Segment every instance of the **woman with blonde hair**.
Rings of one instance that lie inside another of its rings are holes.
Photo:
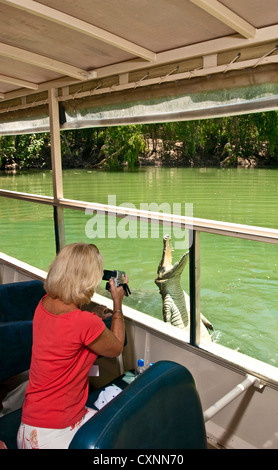
[[[30,448],[67,448],[75,433],[97,411],[85,407],[88,395],[88,373],[99,354],[109,357],[116,357],[122,352],[125,334],[124,318],[122,312],[122,301],[125,293],[122,287],[116,287],[112,279],[109,281],[111,294],[113,301],[113,312],[111,330],[107,328],[102,320],[97,314],[81,310],[81,306],[89,303],[96,287],[98,286],[103,276],[103,258],[95,244],[74,243],[62,248],[50,266],[45,283],[46,295],[39,301],[33,320],[33,345],[29,381],[26,391],[22,414],[22,420],[18,433],[18,448]]]

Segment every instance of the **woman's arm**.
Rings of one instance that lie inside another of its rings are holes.
[[[114,283],[113,279],[110,279],[110,290],[113,301],[113,314],[112,318],[111,331],[107,328],[101,333],[99,337],[90,344],[89,343],[89,347],[98,354],[108,357],[114,357],[119,356],[122,352],[124,343],[125,335],[125,329],[124,318],[122,312],[122,301],[125,295],[123,287],[116,287]]]

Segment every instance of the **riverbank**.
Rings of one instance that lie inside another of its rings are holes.
[[[267,157],[266,147],[262,150],[258,156],[243,157],[239,155],[234,154],[228,146],[220,153],[215,153],[211,155],[201,152],[189,157],[184,154],[182,142],[169,143],[165,146],[162,140],[155,141],[155,149],[151,140],[151,139],[147,142],[148,148],[148,152],[138,157],[139,166],[172,167],[194,167],[237,168],[260,168],[275,167],[273,160]]]
[[[187,162],[183,158],[178,155],[172,155],[169,157],[164,158],[157,154],[153,154],[147,157],[139,157],[139,166],[173,167],[193,167],[200,168],[204,167],[227,168],[261,168],[274,167],[273,162],[272,163],[265,161],[260,160],[258,157],[253,156],[249,158],[235,157],[228,157],[223,160],[219,162],[218,158],[203,158],[197,155],[190,158]]]
[[[199,155],[192,156],[190,159],[185,159],[184,156],[179,154],[179,152],[172,152],[166,155],[162,155],[156,152],[138,157],[138,167],[145,167],[150,166],[157,167],[203,168],[275,168],[278,166],[273,164],[273,162],[253,156],[248,158],[245,158],[237,156],[227,157],[221,161],[216,157],[204,158]],[[6,172],[15,174],[17,171],[24,170],[50,170],[51,168],[50,161],[48,165],[44,163],[41,165],[36,162],[37,164],[25,166],[24,163],[16,163],[13,161],[12,163],[8,163],[0,169]],[[96,166],[87,161],[82,161],[82,159],[78,159],[78,161],[68,162],[64,165],[64,169],[96,169]],[[98,164],[97,169],[102,170],[110,169],[104,165]],[[122,164],[121,167],[126,167],[126,164]]]
[[[133,167],[143,167],[147,166],[166,167],[202,168],[206,167],[223,168],[278,168],[278,159],[273,158],[270,154],[267,144],[261,144],[260,149],[255,156],[250,150],[250,156],[243,156],[244,151],[238,152],[234,146],[227,144],[222,147],[217,144],[213,149],[198,145],[190,153],[188,146],[185,142],[159,139],[146,138],[142,149],[134,153]],[[84,143],[71,148],[66,139],[67,147],[62,141],[62,157],[63,169],[114,169],[118,170],[130,166],[127,143],[114,152],[108,153],[103,144],[99,149],[94,148],[92,143],[84,149]],[[14,146],[12,153],[5,146],[0,146],[0,170],[14,173],[20,170],[34,169],[43,170],[51,170],[51,160],[50,145],[43,143],[36,153],[26,153],[21,156],[20,149]]]

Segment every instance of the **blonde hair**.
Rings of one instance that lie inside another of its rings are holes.
[[[96,287],[99,285],[103,275],[103,258],[97,247],[93,244],[79,243],[73,243],[64,247],[58,254],[49,267],[48,274],[44,286],[45,290],[49,296],[55,299],[57,298],[67,304],[72,303],[79,306],[89,303]]]

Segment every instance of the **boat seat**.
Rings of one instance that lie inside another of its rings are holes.
[[[17,449],[17,433],[20,425],[21,419],[22,410],[21,408],[12,412],[0,417],[0,440],[5,444],[8,449]]]
[[[203,413],[195,382],[190,372],[184,367],[174,362],[168,361],[159,361],[149,368],[87,422],[76,433],[69,447],[71,449],[207,449],[207,444]]]
[[[31,280],[0,285],[0,355],[1,359],[0,378],[0,385],[4,390],[9,389],[9,385],[14,383],[16,378],[22,373],[28,370],[30,366],[32,346],[32,323],[35,310],[39,301],[45,294],[42,281],[36,280]],[[0,440],[9,447],[16,448],[16,435],[21,419],[21,408],[15,411],[0,417]]]
[[[0,382],[29,369],[31,360],[32,338],[32,322],[35,310],[38,303],[45,293],[43,286],[43,282],[38,280],[26,281],[0,285],[0,355],[1,359]]]
[[[36,307],[39,301],[45,293],[43,286],[43,282],[39,280],[32,280],[26,281],[5,284],[0,284],[0,322],[4,322],[32,320],[33,318]]]

